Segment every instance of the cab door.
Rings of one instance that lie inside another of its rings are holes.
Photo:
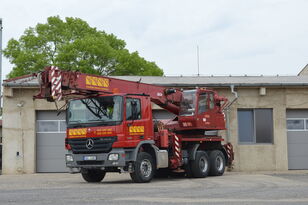
[[[142,107],[142,99],[137,97],[126,97],[125,102],[125,112],[124,119],[125,117],[124,125],[126,141],[126,146],[129,147],[135,147],[140,141],[145,140],[146,123],[146,119],[143,119]]]
[[[215,120],[216,114],[215,115],[216,112],[214,98],[214,93],[210,91],[206,91],[206,92],[199,93],[198,100],[198,105],[197,122],[197,126],[200,127],[206,127],[206,129],[215,129],[216,127],[215,123],[216,119]]]

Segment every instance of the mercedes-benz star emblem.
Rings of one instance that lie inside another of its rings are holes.
[[[88,149],[92,149],[94,146],[94,141],[92,139],[88,139],[86,142],[86,148]]]

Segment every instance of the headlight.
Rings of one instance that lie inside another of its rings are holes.
[[[117,161],[119,158],[119,154],[109,154],[108,159],[110,161]]]
[[[74,161],[73,156],[71,155],[66,155],[66,160],[67,162],[71,162]]]

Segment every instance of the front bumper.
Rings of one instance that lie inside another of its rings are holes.
[[[70,157],[66,157],[66,166],[69,168],[92,168],[113,167],[122,167],[126,166],[126,155],[124,149],[112,149],[110,152],[106,153],[97,153],[89,154],[91,153],[85,154],[74,154],[72,153],[66,154],[72,156]],[[108,156],[111,154],[118,154],[118,159],[116,160],[108,160]],[[67,158],[71,158],[70,161],[67,160]]]

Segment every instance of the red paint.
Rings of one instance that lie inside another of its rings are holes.
[[[160,130],[158,134],[160,142],[159,144],[161,148],[168,148],[169,146],[169,135],[168,130]]]

